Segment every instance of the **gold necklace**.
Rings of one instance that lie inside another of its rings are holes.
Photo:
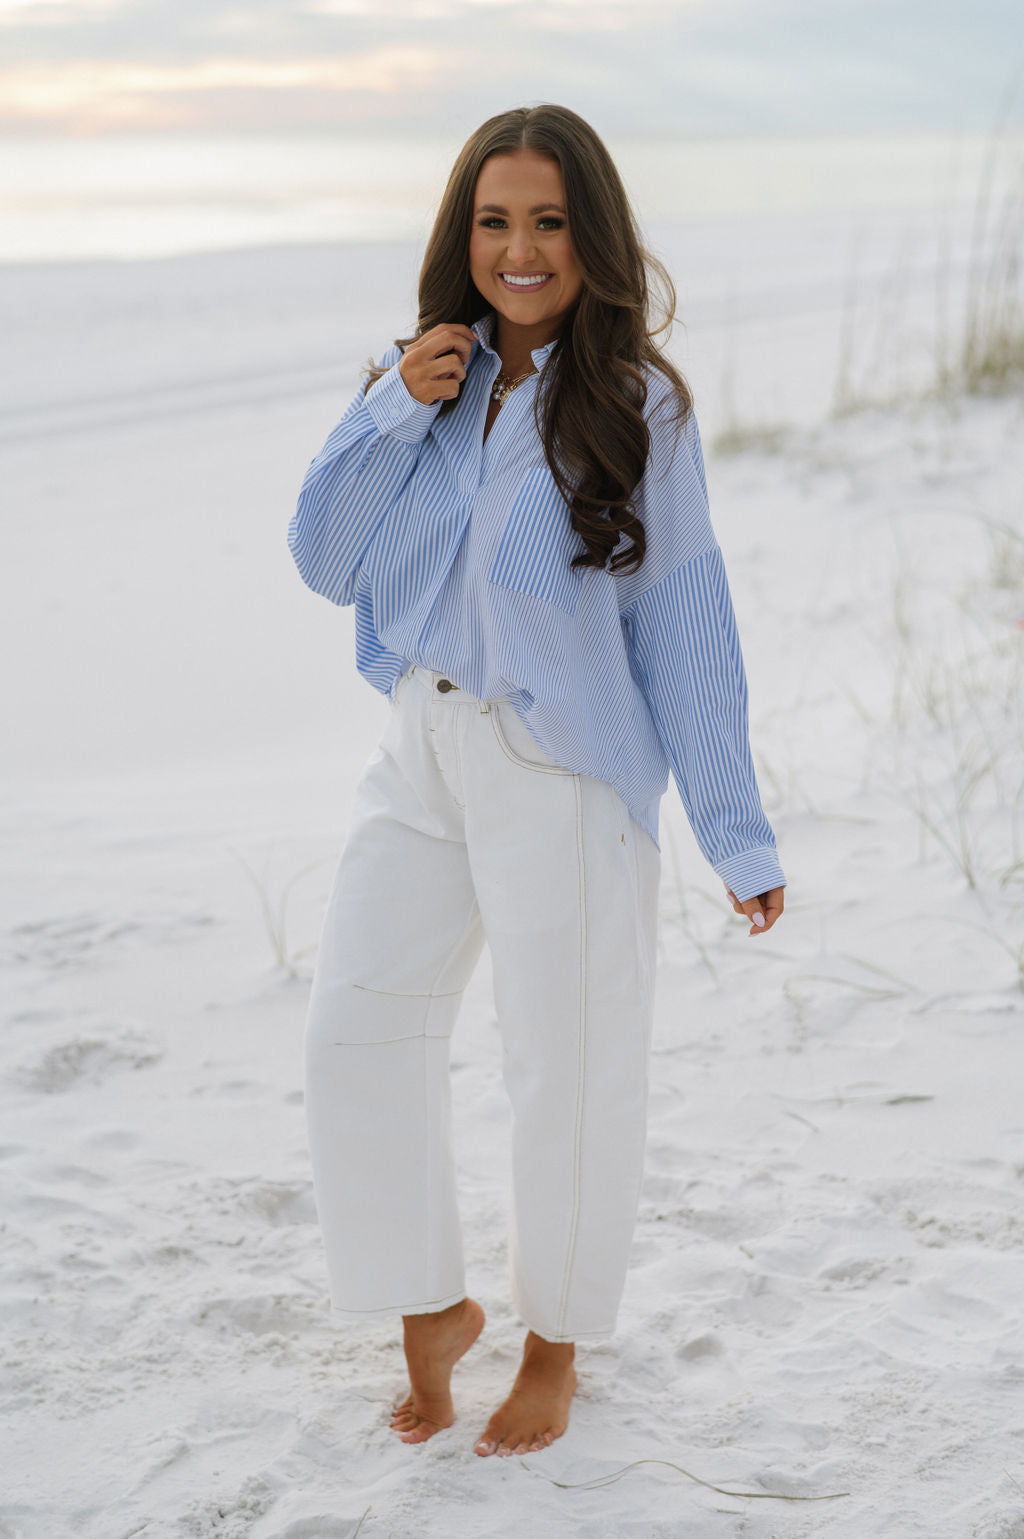
[[[519,376],[511,379],[500,372],[496,378],[491,388],[491,399],[501,404],[514,389],[537,371],[532,369]]]

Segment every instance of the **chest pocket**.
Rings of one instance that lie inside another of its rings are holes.
[[[546,601],[571,614],[575,611],[583,586],[585,569],[572,569],[569,564],[574,556],[586,551],[585,541],[572,527],[570,514],[547,467],[543,466],[530,470],[521,484],[505,523],[489,576],[491,582]]]

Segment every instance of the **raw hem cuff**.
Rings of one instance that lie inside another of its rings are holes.
[[[329,1317],[334,1320],[352,1323],[386,1319],[396,1316],[439,1312],[459,1302],[467,1296],[464,1288],[446,1297],[425,1302],[414,1301],[362,1310],[347,1310],[332,1304],[329,1309]]]
[[[546,1341],[554,1343],[599,1343],[613,1339],[617,1333],[615,1325],[605,1328],[587,1331],[555,1333],[550,1333],[541,1324],[528,1320],[522,1313],[518,1312],[521,1321],[527,1328]]]

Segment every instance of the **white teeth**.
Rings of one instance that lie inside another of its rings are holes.
[[[517,276],[512,274],[502,273],[501,276],[506,282],[518,287],[528,287],[537,286],[547,280],[550,274],[535,275],[528,277]]]

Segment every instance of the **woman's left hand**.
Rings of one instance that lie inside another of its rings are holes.
[[[740,902],[731,889],[726,886],[726,892],[731,900],[735,912],[742,914],[751,919],[751,928],[747,934],[766,933],[783,913],[784,901],[784,888],[780,886]]]

